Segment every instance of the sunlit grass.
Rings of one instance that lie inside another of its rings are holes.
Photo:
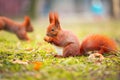
[[[35,30],[33,33],[29,33],[29,35],[31,38],[31,42],[26,42],[18,40],[18,39],[16,36],[16,35],[3,31],[0,32],[0,76],[0,80],[119,80],[120,78],[120,55],[112,57],[106,56],[105,60],[100,64],[102,65],[97,65],[94,63],[89,61],[87,57],[87,56],[72,57],[66,58],[55,58],[54,59],[53,54],[55,54],[55,51],[52,45],[45,42],[44,41],[43,39],[45,35],[46,27],[49,25],[48,22],[41,21],[43,22],[33,22],[34,26],[35,26]],[[120,33],[119,31],[120,29],[120,25],[119,21],[113,21],[115,22],[109,21],[111,22],[90,23],[76,23],[78,24],[72,23],[68,24],[64,23],[61,23],[62,27],[63,28],[64,28],[71,31],[77,35],[81,42],[86,35],[93,34],[93,33],[106,35],[114,39],[120,39],[119,37]],[[34,64],[31,62],[35,62],[36,61],[42,62],[41,66],[39,70],[35,70],[34,68]],[[29,63],[27,64],[16,64],[12,62],[15,60],[19,60],[24,61]]]

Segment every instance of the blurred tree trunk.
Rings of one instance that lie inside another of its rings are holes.
[[[120,16],[120,0],[112,0],[113,6],[113,14],[114,18],[118,19]]]
[[[37,17],[36,16],[36,4],[37,0],[31,0],[31,3],[29,15],[33,18]]]

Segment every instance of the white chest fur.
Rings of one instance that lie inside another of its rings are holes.
[[[63,55],[63,48],[62,47],[54,46],[55,49],[58,55]]]

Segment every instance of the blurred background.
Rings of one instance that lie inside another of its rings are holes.
[[[106,35],[111,38],[115,40],[118,44],[119,48],[117,52],[119,53],[120,51],[120,0],[0,0],[0,16],[5,16],[10,18],[15,21],[20,22],[24,22],[24,16],[29,15],[32,20],[31,22],[34,28],[34,32],[27,34],[30,38],[30,42],[26,42],[18,40],[18,38],[14,35],[4,30],[0,30],[0,80],[54,80],[120,80],[120,54],[116,55],[117,56],[112,55],[108,57],[105,55],[106,59],[102,62],[100,61],[92,62],[96,64],[94,64],[86,57],[82,56],[82,57],[67,58],[59,59],[53,57],[55,50],[52,45],[48,44],[44,42],[44,38],[46,35],[46,29],[50,23],[49,22],[48,15],[50,11],[53,11],[58,12],[60,20],[61,27],[68,30],[73,32],[78,38],[81,43],[83,39],[87,36],[87,35],[96,33]],[[36,71],[34,66],[34,71],[33,68],[33,64],[37,65],[40,70]],[[17,61],[18,59],[18,65],[17,63],[13,64],[13,62]],[[98,56],[95,60],[99,60]],[[96,63],[100,63],[99,62],[101,63],[97,65]],[[26,64],[24,65],[21,64]]]
[[[67,20],[65,19],[70,20],[79,19],[79,21],[90,21],[95,19],[98,20],[106,20],[111,18],[118,19],[120,18],[120,0],[0,0],[0,16],[5,16],[13,18],[21,18],[25,16],[26,15],[28,15],[34,19],[41,18],[39,19],[47,18],[48,16],[49,11],[55,11],[59,13],[60,17],[64,17],[65,21]]]

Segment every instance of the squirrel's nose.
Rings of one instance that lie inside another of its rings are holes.
[[[49,36],[48,32],[46,35]]]

